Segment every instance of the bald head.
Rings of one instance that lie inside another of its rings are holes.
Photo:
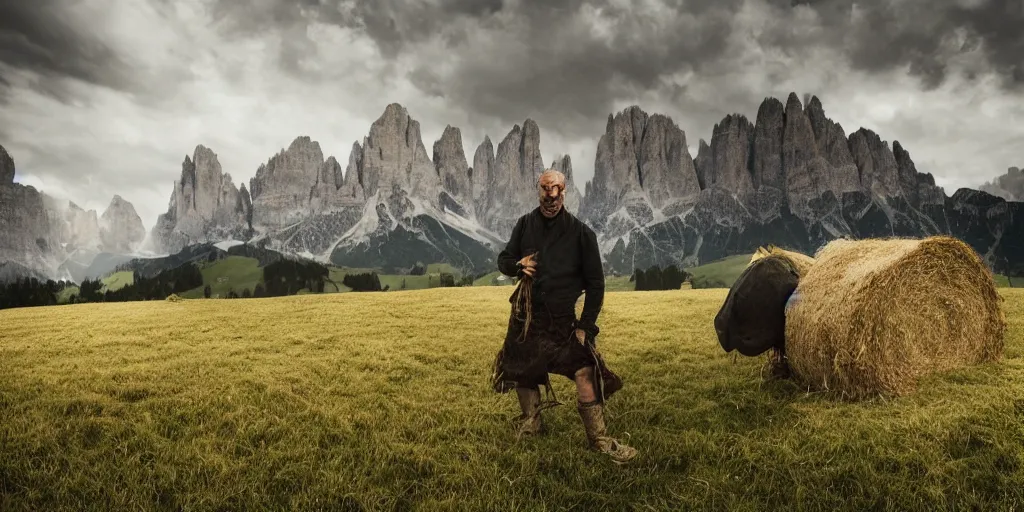
[[[565,175],[559,171],[552,169],[548,169],[542,173],[538,179],[538,191],[540,202],[540,209],[542,214],[549,218],[553,217],[558,214],[563,206],[565,194]]]
[[[538,177],[538,184],[541,188],[546,185],[550,186],[555,185],[560,185],[564,190],[566,177],[563,173],[554,169],[547,169]]]

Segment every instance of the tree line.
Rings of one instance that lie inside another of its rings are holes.
[[[66,287],[74,285],[66,281],[55,281],[51,280],[41,281],[37,278],[31,277],[18,278],[0,285],[0,309],[23,307],[53,305],[57,304],[58,296]]]
[[[635,290],[639,291],[662,290],[679,290],[682,284],[692,276],[683,270],[674,265],[669,265],[663,269],[658,266],[653,266],[645,270],[637,268],[629,280],[635,283]]]
[[[69,302],[75,303],[88,302],[118,302],[148,300],[161,300],[172,294],[179,294],[203,285],[203,278],[199,267],[193,263],[187,263],[180,266],[162,271],[154,276],[148,278],[138,271],[133,271],[133,282],[117,290],[108,290],[101,292],[103,285],[100,279],[90,280],[85,280],[80,284],[78,293],[71,296]]]
[[[103,284],[100,279],[84,280],[78,285],[78,291],[69,295],[68,303],[107,302],[115,302],[163,299],[172,294],[182,293],[203,285],[202,275],[198,267],[190,263],[172,269],[166,270],[152,277],[146,277],[137,271],[133,272],[133,282],[117,290],[103,290]],[[56,305],[60,294],[67,288],[75,286],[73,282],[47,280],[42,282],[36,278],[23,278],[8,282],[0,287],[0,309],[22,307]]]
[[[375,272],[352,274],[346,274],[341,283],[353,291],[361,292],[386,291],[389,287],[382,288],[378,274]]]
[[[318,293],[323,293],[328,282],[334,283],[329,279],[329,268],[322,264],[314,261],[302,260],[281,259],[263,267],[263,281],[265,285],[265,296],[282,296],[293,295],[304,289]]]
[[[263,283],[256,283],[252,289],[230,290],[222,296],[229,298],[251,298],[293,295],[303,289],[322,294],[330,284],[338,291],[341,284],[355,291],[389,291],[390,286],[382,284],[376,272],[346,274],[341,283],[331,281],[329,267],[315,261],[295,260],[284,258],[270,263],[263,267]],[[204,283],[202,273],[196,262],[187,262],[174,268],[162,270],[149,277],[137,266],[132,270],[133,282],[117,290],[105,290],[101,279],[87,279],[78,284],[78,291],[67,298],[69,303],[114,302],[145,300],[162,300],[173,294],[181,294],[201,287],[205,298],[213,298],[212,284]],[[77,285],[69,281],[40,281],[36,278],[24,278],[0,285],[0,309],[5,308],[58,304],[59,297],[65,289]],[[448,287],[472,286],[475,279],[487,274],[457,276],[449,271],[428,277],[431,286]],[[418,264],[409,271],[409,276],[426,275],[426,266]],[[400,289],[407,289],[404,278]]]

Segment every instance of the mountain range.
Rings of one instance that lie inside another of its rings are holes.
[[[979,190],[1002,197],[1010,201],[1024,201],[1024,171],[1017,167],[1011,167],[1006,174],[998,177],[992,181],[983,184]]]
[[[112,255],[127,254],[135,251],[146,235],[142,221],[132,204],[115,194],[108,206],[100,216],[95,210],[84,210],[73,202],[58,200],[31,187],[14,182],[15,166],[13,158],[0,145],[0,281],[21,276],[27,276],[80,281],[90,267],[97,259],[106,260]]]
[[[447,262],[468,272],[489,272],[517,217],[537,206],[535,179],[546,167],[562,170],[569,180],[565,207],[596,229],[608,271],[623,273],[653,265],[692,265],[750,251],[767,242],[808,253],[837,237],[925,236],[944,233],[966,240],[997,272],[1024,275],[1024,205],[982,190],[960,189],[948,197],[929,174],[918,171],[909,153],[897,140],[890,144],[863,127],[847,135],[842,126],[827,117],[817,97],[801,101],[794,92],[784,102],[770,97],[763,100],[753,122],[741,114],[728,114],[691,156],[685,134],[670,117],[633,107],[610,115],[597,145],[594,174],[581,193],[573,179],[569,156],[557,156],[546,165],[540,152],[540,128],[530,118],[515,127],[495,146],[487,136],[468,158],[459,128],[447,126],[428,154],[418,124],[400,104],[389,104],[362,140],[353,144],[344,167],[308,136],[299,136],[260,166],[249,183],[236,186],[213,150],[200,144],[184,160],[165,214],[161,214],[147,238],[133,207],[116,195],[104,215],[53,200],[29,187],[13,183],[14,163],[5,151],[0,155],[0,233],[11,233],[0,244],[0,260],[49,276],[82,275],[101,253],[107,261],[124,261],[141,248],[168,255],[192,246],[233,240],[342,266],[378,268],[387,273],[401,273],[420,262]],[[989,192],[1005,191],[1021,172],[1013,170]]]

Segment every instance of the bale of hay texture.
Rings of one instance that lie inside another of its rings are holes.
[[[799,270],[790,259],[782,255],[767,255],[752,262],[741,274],[731,288],[714,321],[714,326],[721,346],[727,353],[735,350],[745,356],[757,356],[771,349],[781,350],[785,340],[785,308],[787,301],[798,285],[800,278]]]
[[[814,266],[802,278],[786,309],[786,352],[795,378],[814,389],[836,391],[846,398],[858,399],[881,395],[899,396],[914,391],[921,376],[959,367],[998,360],[1003,353],[1006,322],[992,274],[972,248],[956,238],[940,236],[924,239],[834,240],[817,253]]]

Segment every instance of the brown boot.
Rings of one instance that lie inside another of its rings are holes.
[[[622,443],[611,437],[607,436],[606,427],[603,416],[603,404],[598,401],[587,403],[578,403],[578,408],[587,436],[590,448],[609,455],[615,463],[621,464],[627,462],[636,456],[637,450]]]
[[[516,390],[522,412],[522,414],[519,418],[519,425],[517,434],[520,438],[525,435],[537,435],[544,432],[544,427],[540,412],[540,405],[541,397],[539,388],[527,388],[517,387]]]

